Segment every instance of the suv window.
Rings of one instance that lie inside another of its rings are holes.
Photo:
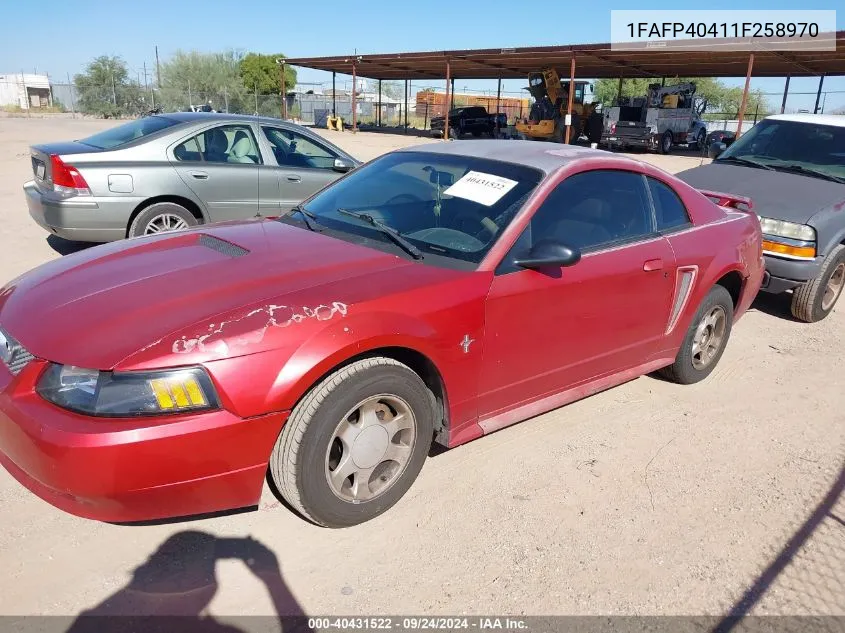
[[[311,138],[291,130],[279,128],[262,127],[265,136],[270,143],[277,162],[279,166],[286,167],[327,169],[333,169],[337,155]]]
[[[185,141],[174,148],[174,157],[180,161],[200,161],[217,163],[240,164],[262,164],[261,158],[250,125],[226,125],[209,129]]]
[[[663,231],[688,226],[691,222],[687,211],[683,203],[674,191],[667,185],[648,176],[647,179],[656,213],[657,229]]]
[[[529,246],[542,239],[554,239],[566,245],[588,251],[607,245],[635,240],[653,233],[651,212],[643,177],[639,174],[618,170],[597,170],[576,174],[566,179],[553,190],[533,216],[527,229],[530,233]]]

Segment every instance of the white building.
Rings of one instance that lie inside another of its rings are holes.
[[[17,73],[10,74],[0,74],[0,107],[7,106],[15,106],[25,109],[47,107],[52,106],[53,98],[48,75]]]

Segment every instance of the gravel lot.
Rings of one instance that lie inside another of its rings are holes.
[[[74,615],[83,611],[197,614],[266,614],[297,609],[308,614],[725,614],[745,596],[745,606],[760,614],[845,614],[845,500],[840,496],[845,478],[845,384],[843,336],[845,304],[821,324],[807,325],[791,321],[786,297],[762,297],[739,324],[716,372],[704,383],[684,388],[648,376],[430,458],[410,493],[389,513],[363,526],[337,531],[315,528],[287,511],[266,488],[259,511],[185,523],[137,527],[105,525],[62,514],[27,492],[0,469],[0,566],[6,579],[0,586],[0,614]],[[0,283],[75,247],[50,238],[29,219],[21,186],[31,175],[28,144],[79,138],[114,123],[96,120],[0,118],[0,275]],[[442,142],[368,133],[324,133],[363,160],[414,142]],[[254,573],[237,558],[261,558],[247,536],[274,552],[283,574]],[[638,155],[672,172],[695,166],[700,160],[691,157]]]

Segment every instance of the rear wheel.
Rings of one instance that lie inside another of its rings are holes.
[[[151,205],[144,209],[135,217],[128,230],[128,237],[137,237],[186,229],[198,224],[198,220],[188,209],[178,204],[170,202],[159,202]]]
[[[662,136],[660,141],[659,150],[661,154],[669,154],[672,148],[673,140],[671,132],[667,130]]]
[[[389,358],[377,357],[355,362],[331,374],[309,392],[295,408],[280,434],[270,460],[270,474],[276,486],[288,503],[305,517],[325,527],[345,527],[365,522],[383,513],[397,502],[411,486],[423,465],[432,441],[435,415],[435,399],[423,382],[409,367]]]
[[[845,288],[845,246],[839,245],[830,254],[824,262],[816,278],[807,282],[793,291],[791,309],[793,316],[808,323],[820,321],[830,314]]]
[[[664,376],[673,381],[682,384],[691,384],[701,381],[710,374],[718,363],[724,351],[731,332],[734,306],[731,296],[723,286],[717,284],[710,291],[700,306],[693,319],[674,363],[660,371]]]
[[[699,131],[696,137],[696,140],[693,146],[696,149],[701,152],[703,152],[705,147],[706,141],[706,136],[705,131],[702,127]]]

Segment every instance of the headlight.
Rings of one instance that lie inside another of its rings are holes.
[[[805,241],[815,241],[816,237],[815,231],[811,226],[762,217],[759,217],[763,234]]]
[[[219,408],[220,404],[208,374],[202,368],[185,368],[162,371],[116,373],[85,369],[73,366],[52,364],[42,376],[36,389],[43,398],[63,408],[90,415],[108,417],[124,417],[168,414]]]

